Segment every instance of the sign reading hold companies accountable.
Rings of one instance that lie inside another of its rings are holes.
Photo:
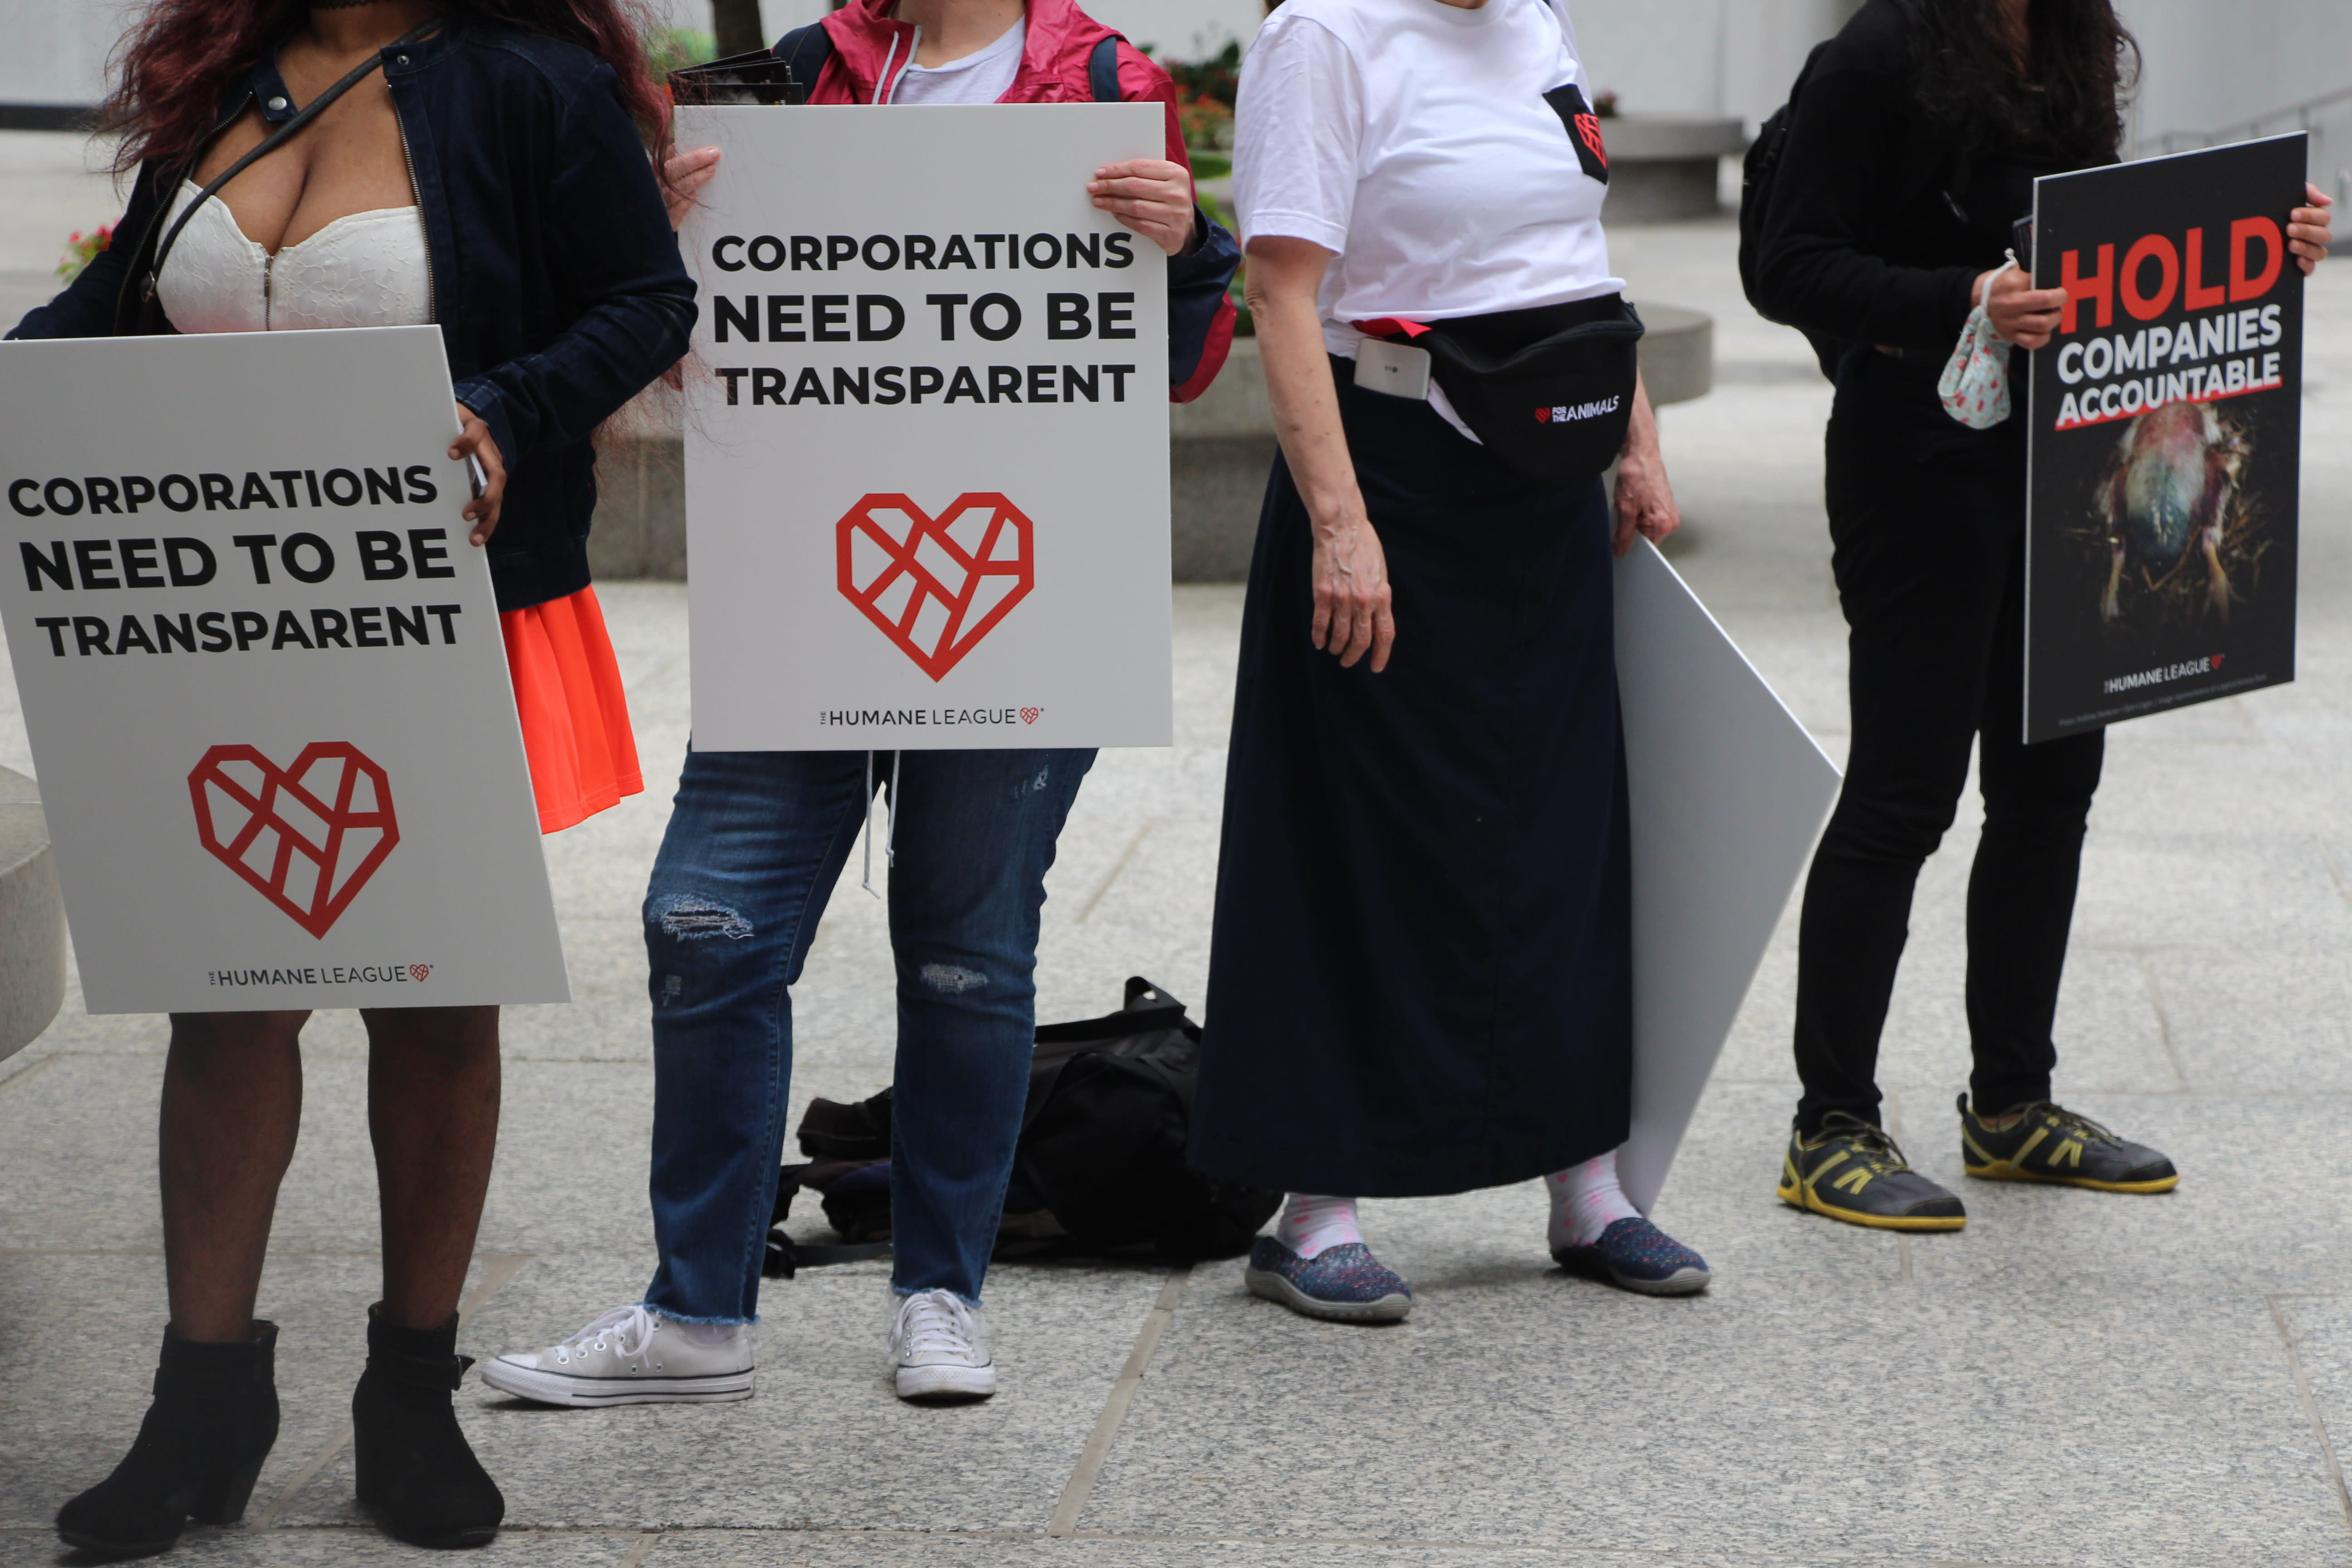
[[[695,743],[714,750],[1158,745],[1172,740],[1165,268],[1159,248],[1093,207],[1085,187],[1099,165],[1164,153],[1164,109],[1154,103],[957,107],[688,107],[677,111],[680,143],[719,145],[724,158],[679,237],[701,289],[686,432]]]
[[[2300,134],[2038,180],[2034,220],[2034,285],[2066,292],[2059,332],[2032,358],[2025,733],[2032,742],[2294,679],[2304,277],[2286,248],[2288,212],[2303,204],[2307,138]]]
[[[487,562],[467,542],[466,466],[447,460],[454,405],[437,328],[0,342],[1,608],[89,1007],[95,1013],[468,1005],[567,1001],[569,991]]]

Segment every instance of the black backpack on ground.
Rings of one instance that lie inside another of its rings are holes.
[[[1131,977],[1121,1010],[1099,1018],[1039,1027],[1024,1117],[998,1247],[998,1257],[1150,1247],[1164,1258],[1188,1262],[1243,1253],[1281,1202],[1281,1194],[1213,1181],[1190,1170],[1185,1161],[1201,1035],[1181,1005],[1145,978]],[[782,1168],[766,1271],[787,1277],[794,1268],[878,1255],[889,1232],[888,1162],[891,1146],[891,1089],[855,1104],[813,1100],[797,1131],[800,1148],[812,1163]],[[796,1247],[781,1228],[795,1193],[815,1192],[844,1247]]]

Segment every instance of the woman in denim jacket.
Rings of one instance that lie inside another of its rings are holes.
[[[552,832],[641,789],[620,679],[589,582],[585,546],[594,499],[593,431],[684,352],[694,308],[649,154],[666,152],[667,107],[618,0],[501,0],[497,19],[477,0],[157,0],[129,39],[111,115],[139,176],[113,247],[10,335],[30,338],[439,323],[456,384],[457,456],[478,460],[488,482],[465,514],[490,564],[542,828]],[[170,1314],[152,1403],[128,1458],[58,1516],[67,1543],[100,1556],[144,1555],[171,1546],[187,1521],[237,1520],[278,1432],[272,1326],[253,1317],[275,1201],[299,1128],[303,1011],[174,1015],[162,1105],[161,1173]],[[429,1547],[480,1544],[496,1533],[504,1502],[455,1421],[456,1313],[492,1163],[500,1093],[497,1008],[368,1009],[371,1114],[383,1218],[383,1292],[367,1321],[368,1363],[353,1398],[357,1495],[390,1533]],[[190,198],[348,71],[374,58],[382,68],[200,206]],[[158,243],[184,211],[189,217],[157,274]]]

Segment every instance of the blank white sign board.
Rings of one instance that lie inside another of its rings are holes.
[[[1639,540],[1616,570],[1615,643],[1629,779],[1633,890],[1634,1068],[1632,1132],[1619,1157],[1620,1182],[1628,1198],[1646,1214],[1658,1195],[1704,1088],[1840,784],[1837,769],[1655,548]]]

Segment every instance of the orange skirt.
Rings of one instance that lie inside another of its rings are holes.
[[[644,789],[620,672],[593,587],[541,605],[501,613],[499,617],[541,830],[548,834],[569,827]]]

